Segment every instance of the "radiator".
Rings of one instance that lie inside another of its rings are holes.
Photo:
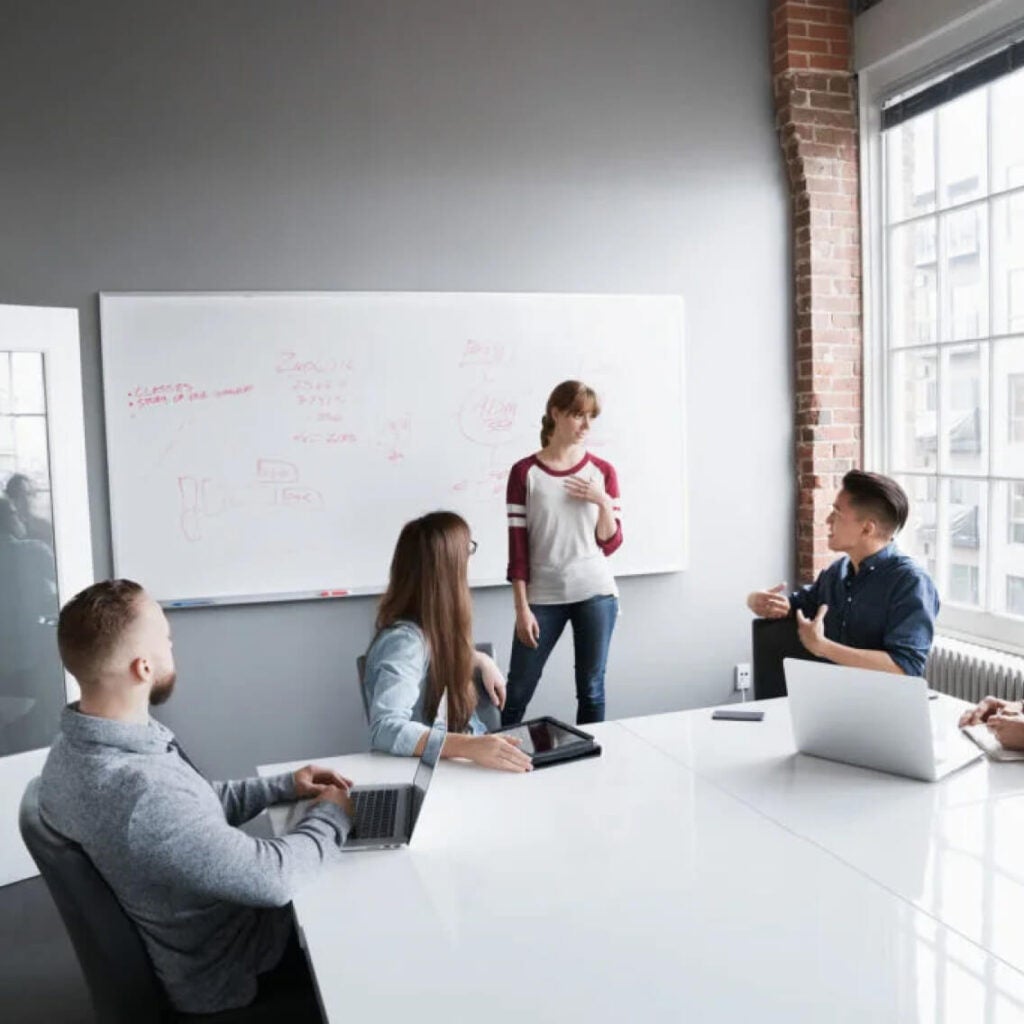
[[[1024,695],[1024,658],[986,647],[943,636],[936,636],[926,664],[925,676],[932,689],[975,703],[988,695],[1010,700],[1021,700]]]

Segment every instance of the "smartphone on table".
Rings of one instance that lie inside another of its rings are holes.
[[[764,717],[764,711],[747,710],[726,708],[719,708],[714,710],[711,717],[715,720],[748,721],[762,721]]]

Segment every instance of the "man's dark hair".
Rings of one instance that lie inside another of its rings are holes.
[[[34,488],[31,481],[28,476],[22,473],[14,473],[7,480],[4,490],[6,495],[12,502],[16,502],[28,496]]]
[[[902,529],[907,520],[909,512],[909,500],[903,488],[894,480],[881,474],[859,470],[851,470],[842,479],[842,489],[847,493],[851,505],[861,514],[873,518],[893,535]]]
[[[14,538],[19,536],[20,521],[16,511],[11,501],[6,497],[0,495],[0,536],[6,535]]]
[[[91,682],[126,630],[137,617],[139,598],[144,589],[137,583],[124,578],[98,582],[80,592],[65,605],[60,613],[57,630],[57,642],[63,664],[79,682]]]

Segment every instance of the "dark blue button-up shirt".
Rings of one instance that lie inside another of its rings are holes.
[[[815,582],[790,595],[793,614],[799,609],[809,618],[813,618],[822,603],[828,606],[824,622],[825,636],[832,641],[859,649],[884,650],[907,675],[922,676],[933,638],[935,620],[940,604],[933,582],[914,560],[890,545],[862,561],[858,570],[854,573],[849,557],[844,555],[820,574]]]

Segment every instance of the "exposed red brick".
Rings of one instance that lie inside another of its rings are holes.
[[[797,23],[812,23],[827,24],[832,23],[831,12],[826,7],[813,5],[786,2],[775,6],[784,8],[780,21],[775,21],[774,24],[787,24],[791,21]]]
[[[793,242],[795,405],[795,469],[798,494],[797,556],[800,579],[809,579],[831,561],[824,522],[842,474],[860,463],[861,454],[861,261],[859,227],[859,185],[856,90],[850,69],[852,18],[846,0],[772,0],[773,91],[777,125],[791,191]]]
[[[789,35],[787,38],[790,53],[798,52],[820,54],[830,54],[830,40],[814,38],[810,36],[800,37]]]
[[[817,66],[825,69],[839,71],[849,71],[850,63],[849,49],[847,48],[844,55],[838,55],[833,49],[833,55],[828,56],[824,55],[816,56],[814,59]]]
[[[849,29],[845,26],[830,23],[826,24],[814,23],[807,26],[809,36],[816,38],[849,42]],[[795,22],[786,27],[790,34],[794,34],[795,26],[801,23]]]
[[[850,97],[839,93],[813,90],[799,93],[808,97],[809,104],[812,108],[848,111],[850,107]]]

